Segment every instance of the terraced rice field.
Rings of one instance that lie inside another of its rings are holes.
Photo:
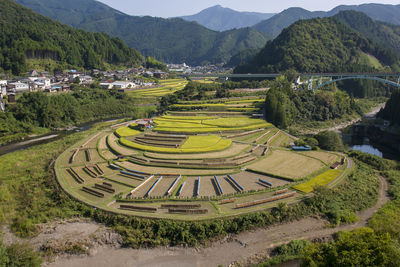
[[[288,203],[302,198],[296,196],[270,203],[236,209],[236,204],[265,199],[274,196],[273,191],[284,188],[289,189],[293,180],[304,178],[323,171],[332,163],[341,160],[340,156],[322,151],[295,152],[282,148],[292,141],[292,137],[263,120],[240,116],[235,112],[224,112],[223,116],[217,112],[201,112],[172,113],[155,119],[155,128],[141,131],[134,125],[118,127],[107,129],[76,144],[59,156],[55,164],[57,177],[62,187],[74,197],[90,205],[113,212],[137,216],[186,220],[201,219],[211,219],[217,216],[229,216],[257,211],[275,206],[280,202]],[[184,200],[183,204],[200,204],[201,208],[207,209],[207,213],[195,215],[169,213],[167,209],[160,209],[161,204]],[[335,178],[334,171],[310,179],[307,183],[300,185],[295,189],[306,193],[316,184],[325,184]],[[244,106],[262,103],[260,99],[241,99],[221,102],[225,106],[230,105],[234,108],[245,108]],[[122,200],[132,206],[156,208],[158,210],[138,211],[126,210],[119,208]],[[166,193],[179,175],[182,179],[175,185],[175,193],[184,180],[185,184],[179,197]],[[220,204],[220,199],[238,198],[236,203]],[[174,85],[177,81],[168,81],[165,85]],[[197,195],[197,186],[200,175],[200,187]],[[214,175],[218,178],[220,188],[216,183]],[[272,184],[260,182],[260,179]],[[151,195],[147,194],[152,187]],[[97,170],[98,165],[101,171]]]
[[[186,80],[182,79],[175,79],[173,80],[164,80],[160,82],[158,87],[151,88],[145,89],[140,89],[129,92],[129,94],[130,94],[137,97],[161,97],[182,90],[186,86],[187,82]]]

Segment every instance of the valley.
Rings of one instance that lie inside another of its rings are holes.
[[[308,11],[306,2],[300,7],[289,7],[282,3],[270,3],[242,2],[223,7],[213,0],[214,6],[198,12],[207,3],[188,3],[159,2],[146,11],[150,14],[173,13],[173,17],[138,16],[150,2],[127,3],[119,10],[120,2],[116,0],[111,7],[101,0],[0,0],[0,204],[0,267],[29,266],[270,266],[284,264],[299,266],[400,266],[399,202],[400,182],[400,112],[399,107],[400,93],[399,4],[373,4],[330,7],[325,3],[318,3],[326,11]]]

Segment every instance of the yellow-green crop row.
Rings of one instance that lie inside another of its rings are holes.
[[[257,124],[261,124],[265,123],[265,121],[260,119],[254,119],[246,117],[230,117],[228,118],[222,118],[207,120],[202,121],[202,123],[206,125],[210,125],[220,127],[240,127],[252,125]]]
[[[165,127],[160,127],[158,126],[153,129],[156,131],[169,133],[167,132],[174,133],[185,133],[189,134],[194,133],[214,133],[218,132],[235,131],[239,131],[254,130],[264,128],[268,128],[272,127],[272,124],[268,123],[264,122],[266,123],[252,125],[241,127],[229,127],[231,128],[225,127],[212,127],[208,128],[203,126],[201,127],[196,128],[190,127],[181,128]]]
[[[250,103],[261,103],[265,102],[265,99],[247,99],[247,100],[227,101],[223,103],[228,104],[233,104]]]
[[[121,127],[116,130],[115,133],[118,137],[125,137],[137,135],[141,133],[140,131],[132,129],[133,128],[127,127]]]
[[[173,106],[171,107],[182,108],[189,107],[187,108],[196,107],[225,107],[225,104],[176,104],[172,105]]]
[[[179,116],[165,115],[161,117],[162,119],[179,120],[195,120],[193,121],[200,120],[206,120],[215,119],[218,117],[214,116]]]
[[[221,151],[226,149],[230,147],[232,143],[232,141],[228,139],[224,139],[220,138],[218,142],[210,146],[198,147],[194,147],[190,148],[190,147],[200,143],[200,139],[195,139],[189,142],[190,138],[196,138],[197,136],[188,138],[189,143],[188,148],[177,148],[157,147],[142,145],[128,140],[122,137],[119,140],[122,145],[135,149],[145,151],[163,153],[185,153],[189,154],[196,153],[203,153],[208,152]],[[212,137],[212,141],[215,141],[214,137]],[[206,145],[210,143],[207,141]]]
[[[258,108],[227,108],[227,111],[233,111],[248,112],[253,112],[259,110]]]
[[[297,190],[308,194],[309,193],[313,191],[316,186],[323,186],[327,185],[337,178],[342,172],[343,171],[337,170],[333,170],[331,169],[319,175],[304,183],[303,183],[292,187]]]
[[[222,140],[221,137],[214,135],[208,135],[206,136],[191,136],[187,138],[187,139],[182,146],[181,144],[181,149],[191,149],[196,148],[210,147],[216,145]]]

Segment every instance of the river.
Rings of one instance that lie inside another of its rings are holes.
[[[37,136],[20,142],[7,144],[0,146],[0,156],[20,150],[26,149],[30,147],[51,142],[58,140],[68,135],[78,132],[86,131],[92,128],[93,125],[100,122],[111,122],[116,121],[123,118],[113,118],[115,119],[102,120],[98,120],[86,123],[81,124],[70,128],[70,129],[66,130],[54,131],[42,136]]]

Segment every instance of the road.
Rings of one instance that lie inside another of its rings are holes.
[[[339,231],[356,229],[367,225],[369,220],[375,212],[383,206],[389,199],[387,194],[388,186],[387,182],[383,177],[379,177],[381,185],[377,204],[373,207],[357,214],[360,219],[357,223],[349,225],[345,225],[335,228],[329,228],[327,221],[317,218],[311,217],[302,219],[297,221],[241,233],[237,235],[230,236],[221,241],[212,242],[208,247],[194,248],[185,248],[181,247],[165,248],[165,247],[150,249],[123,249],[111,248],[106,246],[98,248],[91,256],[80,256],[64,257],[58,258],[55,262],[47,265],[57,267],[94,266],[98,267],[119,266],[150,266],[154,267],[161,266],[165,267],[186,266],[217,266],[220,264],[227,266],[234,262],[241,263],[245,265],[259,261],[269,253],[270,249],[279,245],[290,242],[291,240],[306,239],[311,240],[329,237],[333,234]]]

